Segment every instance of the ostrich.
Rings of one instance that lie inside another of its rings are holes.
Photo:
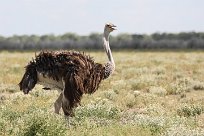
[[[80,104],[81,98],[83,94],[91,94],[95,92],[98,88],[102,80],[106,79],[114,72],[115,68],[115,63],[111,51],[109,44],[109,34],[114,30],[116,26],[111,23],[105,24],[103,39],[103,45],[109,61],[105,64],[95,63],[93,59],[89,56],[84,53],[73,51],[42,51],[37,55],[35,55],[35,59],[29,62],[27,66],[25,66],[25,73],[22,79],[19,84],[20,90],[23,90],[24,94],[28,94],[35,86],[37,84],[42,84],[45,88],[44,89],[56,88],[61,92],[54,104],[55,113],[59,114],[60,109],[62,108],[65,116],[74,116],[73,108]]]

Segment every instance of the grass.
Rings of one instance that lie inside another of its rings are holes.
[[[116,64],[116,72],[108,79],[103,81],[99,89],[92,95],[84,95],[80,106],[75,109],[76,116],[65,120],[62,113],[59,115],[54,114],[53,104],[59,94],[56,90],[46,91],[42,90],[42,86],[37,85],[30,94],[24,95],[19,89],[17,85],[22,77],[24,70],[24,66],[35,56],[33,52],[12,52],[2,51],[0,54],[0,63],[1,67],[0,78],[0,135],[5,136],[9,135],[32,136],[39,135],[44,136],[83,135],[104,135],[108,136],[129,135],[140,135],[142,136],[157,135],[171,136],[176,135],[204,135],[204,82],[204,53],[201,51],[175,52],[171,51],[165,52],[159,51],[155,52],[147,51],[133,51],[113,52]],[[87,53],[94,57],[97,62],[105,63],[107,59],[104,52],[89,52]]]

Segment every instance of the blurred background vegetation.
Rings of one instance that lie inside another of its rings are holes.
[[[73,33],[66,33],[62,35],[54,35],[52,34],[39,36],[37,35],[14,35],[10,37],[6,37],[0,36],[0,50],[20,50],[27,49],[25,50],[57,49],[99,49],[103,48],[102,45],[102,34],[97,33],[93,33],[87,36],[83,36]],[[128,34],[124,33],[116,36],[111,36],[110,44],[112,49],[204,49],[204,32],[181,32],[179,33],[155,33],[147,35],[148,34]]]

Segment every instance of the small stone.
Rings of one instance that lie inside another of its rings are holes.
[[[133,92],[133,93],[135,97],[139,95],[140,95],[140,91],[136,90]]]

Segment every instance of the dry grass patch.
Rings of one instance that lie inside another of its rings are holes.
[[[0,135],[136,135],[186,135],[190,134],[195,135],[204,135],[203,129],[204,123],[203,123],[204,87],[204,60],[204,56],[203,52],[143,52],[126,51],[122,52],[113,52],[116,64],[116,71],[112,77],[102,82],[100,88],[92,95],[84,95],[80,106],[75,110],[76,116],[68,120],[64,119],[63,114],[57,115],[53,114],[53,104],[58,95],[57,91],[42,91],[42,86],[38,86],[28,95],[24,95],[19,89],[17,85],[22,77],[24,71],[24,67],[35,54],[32,52],[0,52],[0,64],[2,67],[0,74]],[[89,54],[94,57],[97,62],[105,63],[106,57],[104,52],[89,52]]]

